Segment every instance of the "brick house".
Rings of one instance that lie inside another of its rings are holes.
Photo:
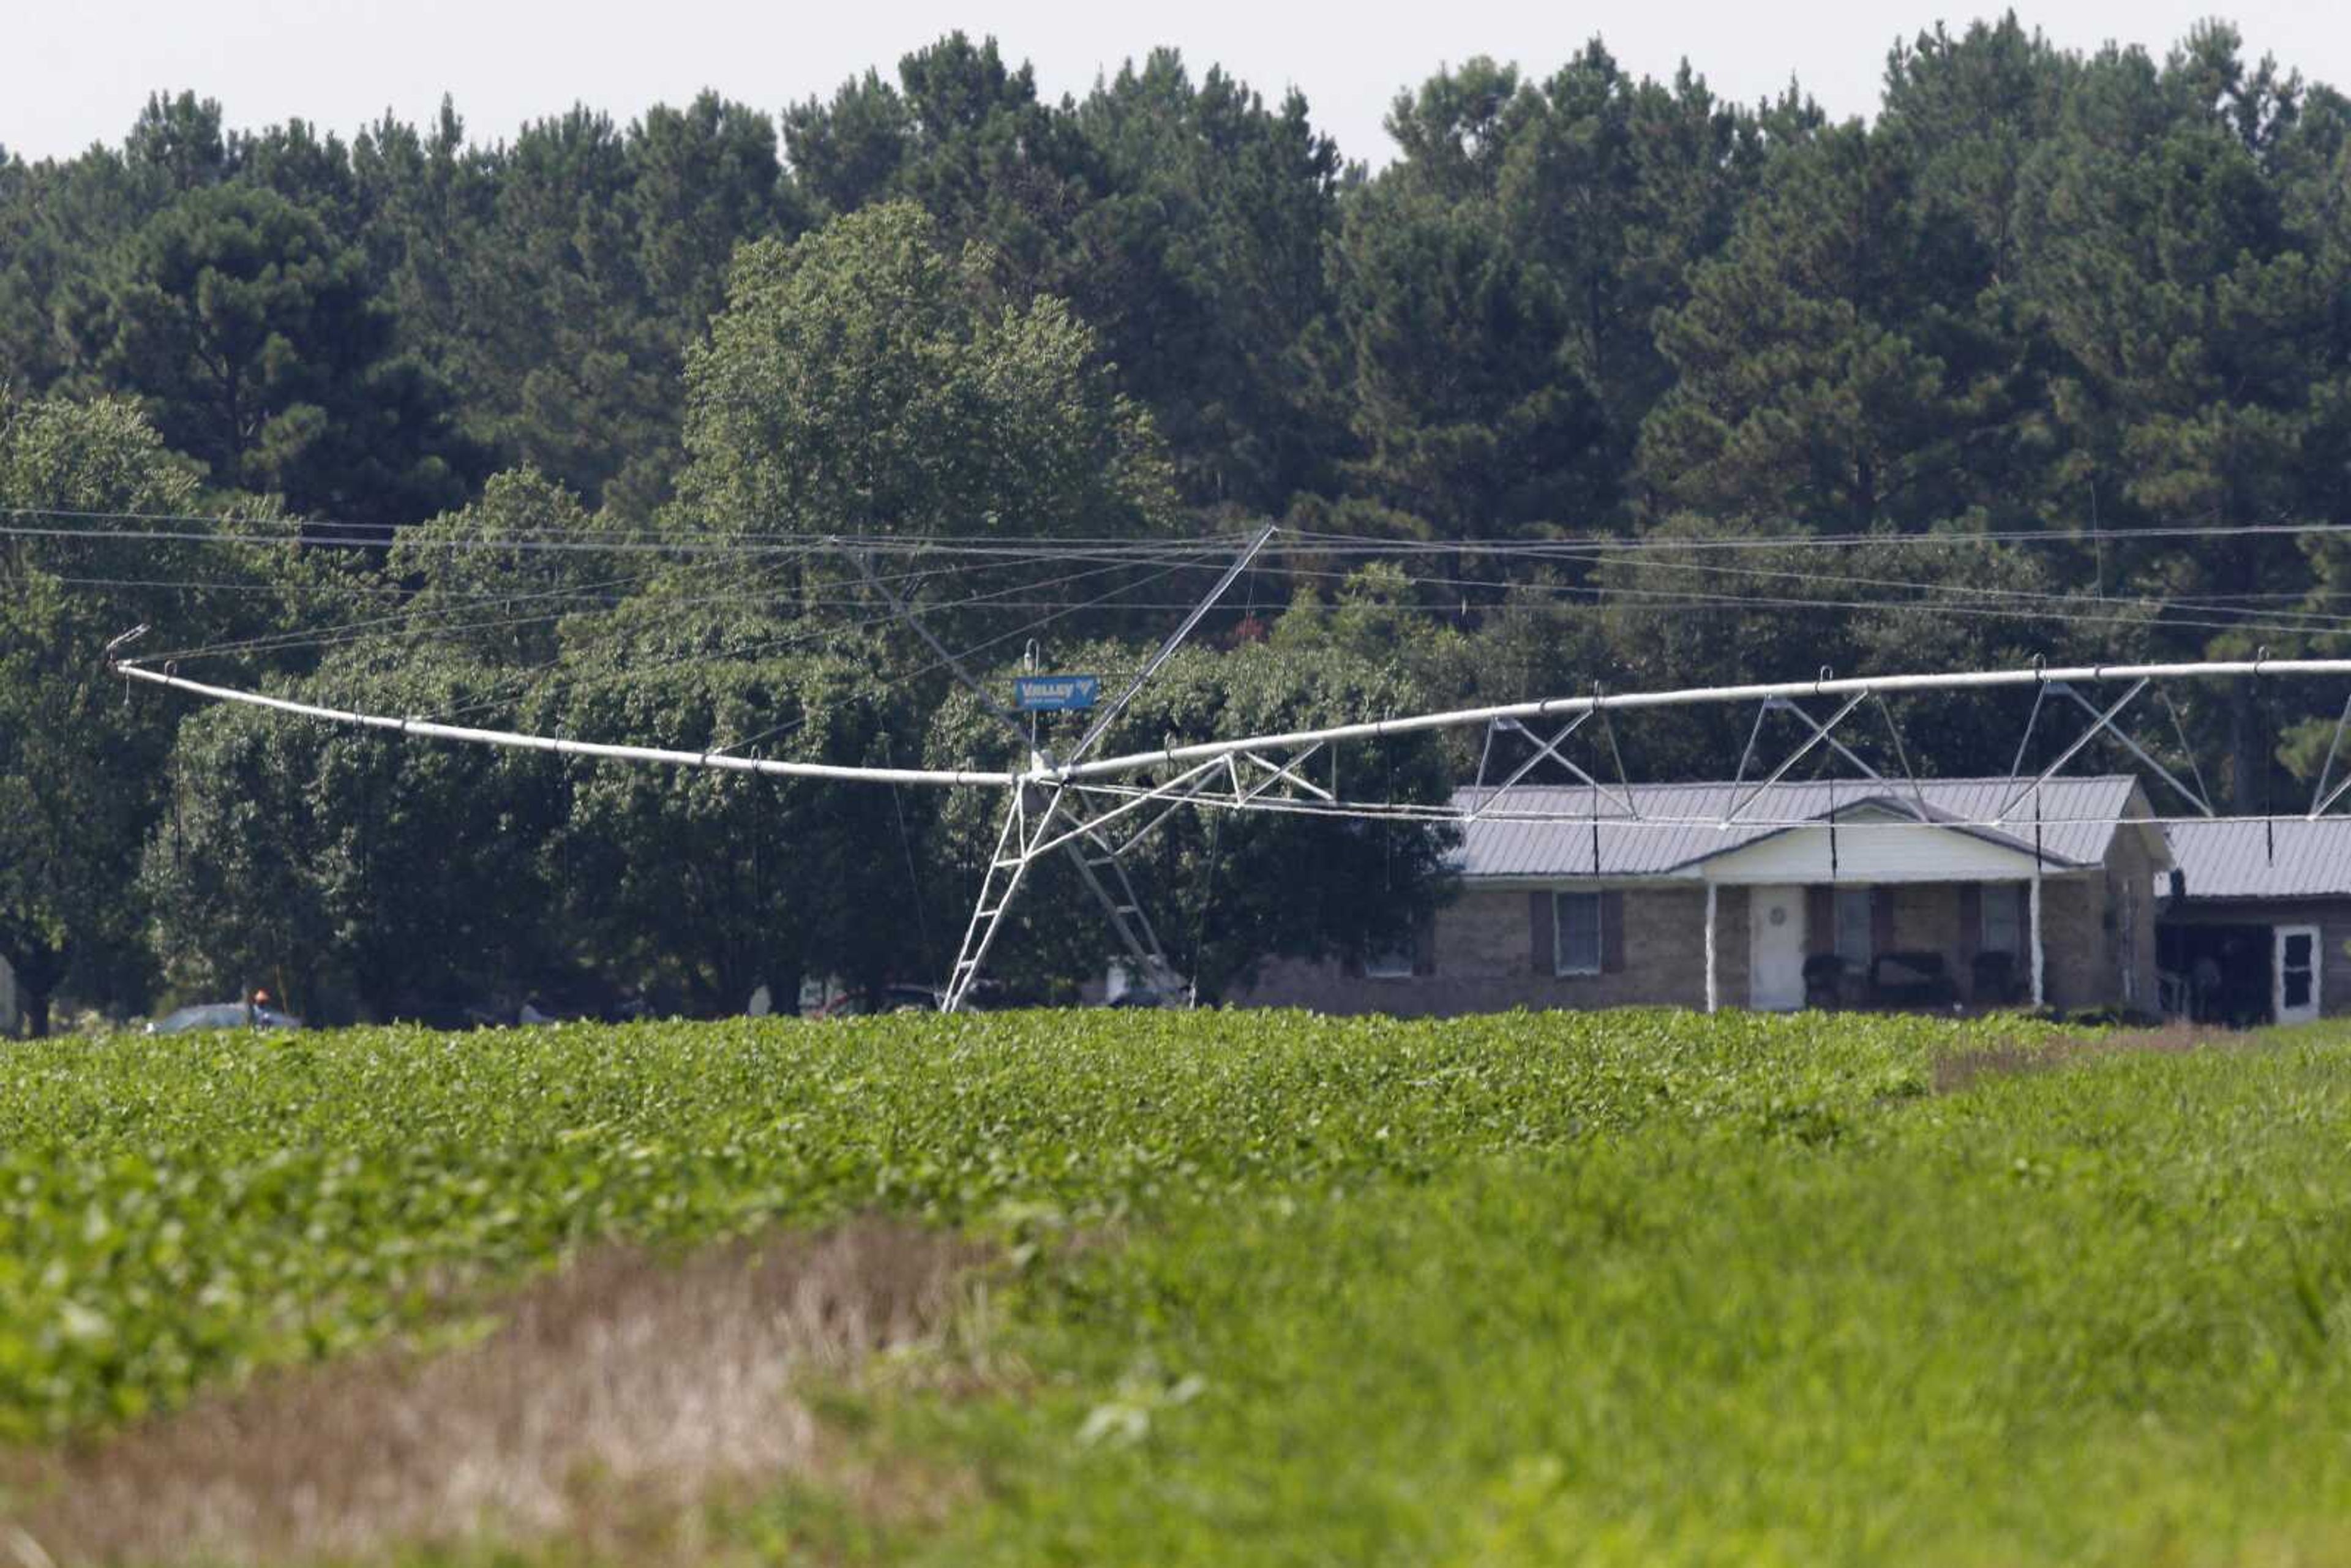
[[[1816,781],[1755,789],[1726,783],[1463,791],[1455,801],[1470,818],[1458,855],[1458,892],[1401,950],[1331,962],[1271,961],[1232,1001],[1346,1012],[1443,1015],[1502,1009],[1662,1005],[1790,1009],[1806,1006],[1984,1007],[2027,1004],[2156,1010],[2156,886],[2173,859],[2136,779],[2119,776],[2052,780],[2035,791],[2011,779]]]

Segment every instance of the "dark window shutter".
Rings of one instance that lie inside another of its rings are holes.
[[[1806,931],[1805,950],[1810,956],[1834,953],[1836,933],[1834,887],[1828,885],[1810,885],[1805,890]]]
[[[1413,971],[1416,976],[1432,976],[1436,971],[1436,915],[1433,911],[1423,913],[1417,919],[1413,935]]]
[[[1963,968],[1970,966],[1980,950],[1982,924],[1982,888],[1980,883],[1961,883],[1958,890],[1959,915],[1958,954]]]
[[[1876,886],[1870,890],[1871,946],[1874,953],[1883,953],[1895,950],[1895,889],[1888,886]]]
[[[1537,890],[1530,894],[1531,967],[1533,973],[1544,976],[1554,975],[1556,970],[1553,894],[1548,890]]]
[[[1604,973],[1621,973],[1625,966],[1625,893],[1621,890],[1605,890],[1600,895],[1600,915],[1602,951],[1602,969]]]

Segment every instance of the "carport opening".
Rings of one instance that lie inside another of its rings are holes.
[[[2195,1022],[2237,1028],[2252,1027],[2272,1021],[2273,930],[2267,925],[2167,925],[2159,929],[2160,967],[2185,982],[2189,1017]]]

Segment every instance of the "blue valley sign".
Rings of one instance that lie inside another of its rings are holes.
[[[1091,710],[1095,705],[1101,679],[1093,675],[1043,675],[1014,678],[1015,707],[1025,712]]]

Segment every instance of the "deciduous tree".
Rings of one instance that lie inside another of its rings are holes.
[[[726,311],[687,361],[687,467],[681,476],[677,526],[716,532],[882,533],[945,537],[1135,536],[1166,527],[1173,503],[1165,455],[1148,417],[1116,389],[1086,326],[1058,298],[1006,297],[986,248],[950,249],[925,211],[893,203],[849,215],[789,246],[763,241],[740,252]]]

